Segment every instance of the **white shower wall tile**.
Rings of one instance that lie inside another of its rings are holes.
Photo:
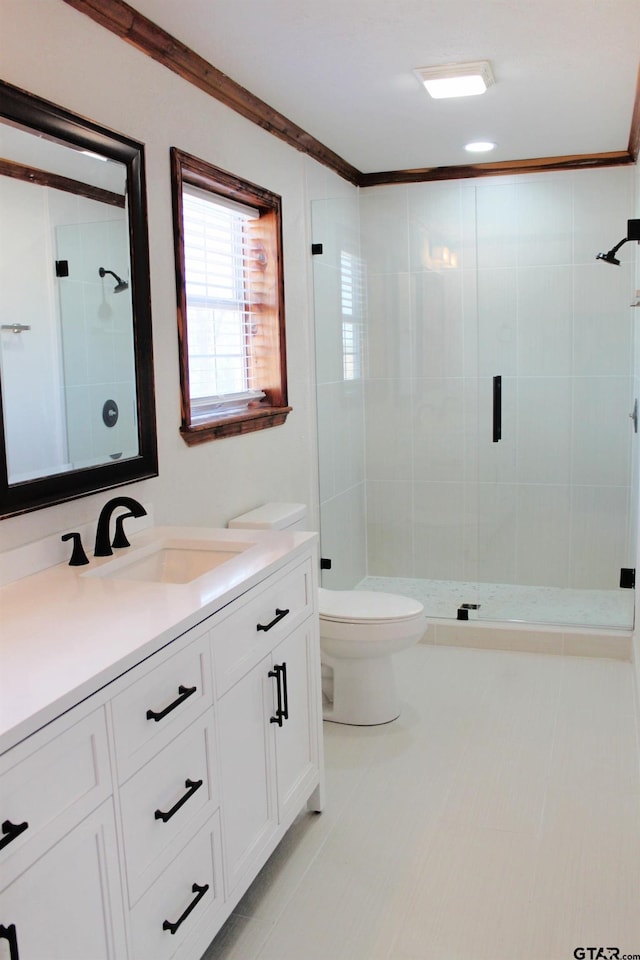
[[[361,191],[360,205],[362,236],[362,252],[369,274],[405,273],[409,270],[407,187],[390,186]]]
[[[608,269],[601,263],[575,266],[573,270],[574,288],[574,318],[576,334],[573,353],[573,368],[575,376],[630,375],[632,368],[632,330],[633,320],[628,306],[629,292],[632,288],[632,265],[628,263]]]
[[[570,485],[534,484],[519,483],[517,489],[517,560],[514,579],[516,583],[546,586],[567,586],[569,575],[570,541]]]
[[[412,410],[414,386],[412,380],[372,380],[366,382],[365,391],[366,414],[365,419],[366,441],[366,474],[368,479],[400,481],[412,476],[413,467],[412,462],[413,441],[412,432]]]
[[[465,460],[465,423],[464,380],[451,378],[443,379],[432,378],[415,381],[412,428],[411,433],[414,445],[413,460],[413,477],[416,482],[431,481],[454,481],[464,476]]]
[[[517,263],[518,214],[516,208],[516,184],[511,182],[486,184],[478,183],[476,187],[476,226],[477,264],[478,268],[515,267]]]
[[[477,307],[478,343],[477,358],[473,362],[480,377],[496,375],[513,376],[517,373],[518,327],[518,273],[514,267],[486,268],[478,271],[477,282]]]
[[[516,395],[514,399],[518,413],[516,432],[511,440],[517,450],[517,480],[522,483],[569,483],[571,475],[571,416],[572,380],[567,377],[520,377],[517,381],[509,380],[503,387],[503,403],[508,403],[510,386],[514,388]]]
[[[388,275],[373,274],[369,278],[367,296],[366,341],[366,374],[368,378],[403,378],[412,367],[414,346],[411,311],[411,276],[408,272]]]
[[[434,268],[434,264],[446,248],[458,266],[462,265],[463,246],[461,188],[459,181],[444,181],[432,184],[412,184],[407,188],[409,236],[410,270],[416,273]]]
[[[472,504],[468,502],[469,490],[467,484],[452,482],[414,483],[413,495],[414,509],[414,577],[421,578],[466,579],[472,555],[469,549],[473,544],[475,529],[473,522]],[[444,575],[437,571],[448,571]]]
[[[615,377],[587,377],[573,378],[572,456],[573,482],[583,485],[618,485],[629,477],[630,465],[630,453],[629,444],[631,427],[628,415],[632,408],[631,386],[630,377],[619,376]]]
[[[366,487],[368,571],[386,575],[386,571],[392,571],[391,576],[413,576],[413,491],[411,483],[406,481],[394,483],[368,481]]]
[[[411,276],[411,312],[414,331],[413,363],[405,367],[416,377],[461,377],[464,371],[464,347],[463,271],[459,270],[446,270],[417,273]]]
[[[517,224],[516,246],[518,267],[558,264],[571,264],[573,253],[573,193],[571,180],[567,181],[551,173],[540,180],[523,177],[516,186],[516,202],[514,212]]]
[[[520,376],[568,376],[572,369],[573,311],[573,273],[564,266],[521,267],[517,273],[517,312],[518,332],[517,371]]]
[[[617,589],[621,567],[636,565],[628,555],[628,511],[629,491],[628,487],[615,487],[573,486],[572,493],[571,518],[572,523],[571,556],[569,586],[579,588],[603,588]]]
[[[488,483],[479,484],[470,490],[470,497],[475,496],[477,536],[477,567],[467,579],[483,578],[492,582],[509,583],[515,580],[518,540],[517,507],[517,486],[512,483]]]

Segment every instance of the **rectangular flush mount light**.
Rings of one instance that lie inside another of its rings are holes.
[[[414,73],[424,85],[431,97],[436,99],[443,98],[471,96],[484,93],[488,87],[494,83],[494,79],[489,61],[473,61],[475,62],[446,64],[440,66],[416,68]]]

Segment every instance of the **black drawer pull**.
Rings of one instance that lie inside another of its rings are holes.
[[[195,781],[188,779],[184,781],[187,792],[181,798],[169,811],[165,812],[157,809],[154,814],[154,818],[161,820],[165,823],[171,819],[178,811],[203,784],[203,780]]]
[[[275,612],[276,614],[275,618],[269,623],[265,625],[257,624],[257,630],[267,632],[285,617],[291,611],[288,609],[280,609],[276,608]]]
[[[9,820],[5,820],[1,825],[1,830],[4,835],[0,840],[0,849],[5,847],[14,840],[22,833],[27,830],[29,825],[27,821],[19,824],[14,824]]]
[[[0,925],[0,939],[6,939],[9,943],[9,960],[19,960],[17,938],[17,934],[15,924],[11,924],[8,926]]]
[[[169,932],[174,935],[182,923],[186,919],[209,888],[209,885],[200,886],[194,883],[192,886],[192,892],[197,894],[196,896],[176,922],[171,922],[165,919],[162,929]]]
[[[190,688],[180,685],[178,688],[179,697],[163,710],[159,712],[156,712],[150,709],[146,713],[146,718],[157,722],[161,720],[182,703],[189,697],[196,692],[197,688],[196,685]]]

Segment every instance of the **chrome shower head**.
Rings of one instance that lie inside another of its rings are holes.
[[[107,273],[113,276],[117,282],[116,286],[114,288],[113,292],[116,293],[122,292],[128,289],[128,283],[120,278],[114,271],[100,267],[98,272],[100,277],[103,278]]]

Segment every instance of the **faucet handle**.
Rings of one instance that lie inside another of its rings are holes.
[[[116,518],[116,526],[114,538],[112,542],[112,548],[124,548],[130,546],[130,544],[124,532],[124,520],[135,515],[130,511],[119,515]]]
[[[85,553],[81,540],[81,536],[79,532],[72,532],[61,536],[61,540],[64,541],[73,540],[73,548],[71,557],[68,565],[75,566],[84,565],[90,562]]]

